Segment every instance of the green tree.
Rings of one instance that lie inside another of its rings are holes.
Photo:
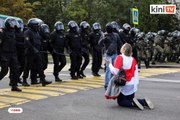
[[[79,23],[84,20],[88,21],[91,25],[92,24],[95,22],[99,22],[102,26],[103,28],[107,22],[116,21],[122,24],[125,20],[126,22],[129,16],[129,12],[128,13],[126,12],[130,10],[125,8],[128,6],[126,0],[125,1],[113,0],[76,0],[71,0],[65,9],[66,20],[72,20],[72,19],[78,22]]]
[[[32,9],[34,9],[34,6],[33,5],[29,3],[24,0],[1,0],[0,3],[0,13],[3,14],[12,16],[16,16],[21,18],[26,21],[31,17],[34,17],[35,16]]]
[[[34,13],[35,11],[37,17],[41,19],[47,24],[49,25],[51,29],[53,29],[54,23],[59,20],[63,22],[64,20],[64,10],[66,3],[67,5],[67,0],[40,0],[38,1],[39,3],[34,10]]]

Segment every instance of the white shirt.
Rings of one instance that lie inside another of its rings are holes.
[[[136,92],[138,87],[139,82],[138,71],[138,67],[136,64],[136,69],[134,75],[131,80],[126,82],[126,85],[122,87],[121,93],[123,93],[123,95],[130,95]],[[123,69],[130,69],[132,65],[133,59],[133,57],[129,56],[125,56],[124,54],[120,55],[123,57]],[[111,62],[109,65],[110,70],[112,74],[117,75],[117,74],[119,70],[120,69],[114,68],[114,67]]]

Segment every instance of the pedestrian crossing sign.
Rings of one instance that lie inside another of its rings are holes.
[[[138,25],[139,21],[138,17],[139,15],[138,9],[136,8],[132,8],[132,21],[134,25]]]

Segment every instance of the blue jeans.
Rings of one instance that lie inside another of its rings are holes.
[[[108,84],[113,75],[110,71],[109,65],[107,64],[106,63],[106,67],[105,78],[105,86],[108,86]],[[106,54],[105,55],[105,59],[111,59],[112,64],[114,64],[114,62],[117,56],[117,54],[112,54],[114,55],[110,56]]]

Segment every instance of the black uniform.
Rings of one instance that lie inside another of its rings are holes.
[[[41,37],[41,44],[42,48],[40,52],[41,52],[42,62],[43,66],[43,70],[47,69],[48,63],[48,53],[49,43],[50,35],[49,28],[47,24],[41,24],[39,30],[38,30]],[[37,66],[34,64],[31,70],[31,77],[30,75],[31,80],[31,84],[37,84],[39,83],[37,79],[37,72],[38,74]]]
[[[89,63],[90,59],[89,58],[89,35],[87,31],[85,31],[81,30],[81,34],[80,32],[82,40],[82,56],[84,59],[84,63],[82,64],[80,72],[83,77],[86,77],[83,72]]]
[[[125,31],[121,31],[119,34],[119,35],[122,40],[123,44],[126,43],[130,43],[128,44],[133,45],[133,40],[132,40],[130,35],[129,32],[124,30]]]
[[[17,83],[19,80],[19,67],[20,67],[17,59],[16,44],[15,34],[15,30],[13,29],[4,28],[2,34],[0,31],[0,38],[2,41],[1,45],[0,43],[1,48],[0,46],[1,52],[0,56],[1,66],[0,79],[1,81],[8,72],[8,66],[10,69],[10,74],[11,72],[10,78],[12,87],[12,91],[21,91],[20,89],[16,89],[17,87]]]
[[[81,53],[82,43],[80,33],[79,35],[78,31],[76,31],[70,30],[66,36],[68,45],[70,49],[70,53],[71,65],[71,69],[70,67],[71,74],[70,72],[72,79],[78,79],[76,78],[81,76],[79,76],[80,74],[80,66],[82,62],[82,57]]]
[[[32,29],[28,29],[24,34],[25,38],[25,46],[26,44],[25,53],[26,56],[25,61],[25,65],[23,77],[23,83],[27,79],[29,74],[29,70],[32,69],[32,66],[36,65],[39,76],[41,81],[42,81],[42,85],[45,86],[45,85],[50,83],[52,82],[48,82],[45,80],[44,69],[43,71],[42,57],[40,52],[42,49],[41,42],[41,38],[38,32]]]
[[[64,54],[64,50],[67,45],[66,46],[65,36],[63,32],[61,31],[53,31],[50,36],[51,40],[50,38],[50,43],[53,50],[52,55],[53,56],[54,68],[53,74],[54,74],[56,82],[57,81],[61,80],[60,79],[58,76],[60,71],[63,69],[66,64],[66,58]]]
[[[101,35],[102,37],[102,32],[100,31],[94,31],[90,33],[90,43],[92,50],[92,68],[91,68],[93,75],[98,75],[98,73],[101,67],[102,61],[102,48],[98,43],[100,39]]]
[[[44,70],[47,69],[48,63],[48,48],[49,44],[50,34],[46,33],[42,33],[40,32],[41,37],[42,49],[42,54],[41,52],[42,56],[42,58],[43,62],[42,60],[43,64],[43,68]]]
[[[25,56],[24,49],[25,51],[24,44],[24,32],[22,32],[18,30],[17,30],[15,34],[16,36],[16,41],[17,55],[20,66],[20,71],[19,69],[20,74],[18,75],[21,75],[24,69],[25,63]]]

